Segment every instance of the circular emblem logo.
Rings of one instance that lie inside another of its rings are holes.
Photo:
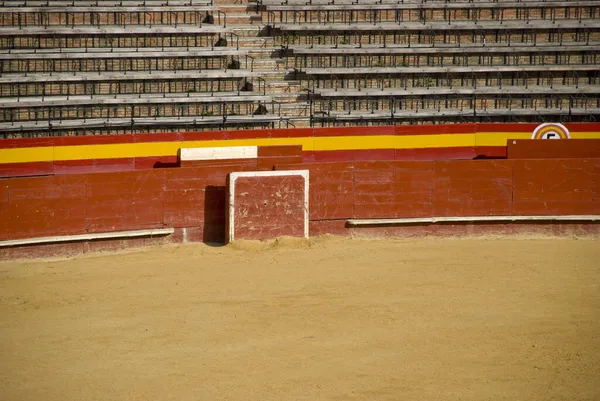
[[[536,128],[533,132],[531,139],[570,139],[570,133],[568,129],[563,125],[559,123],[545,123],[536,127]]]

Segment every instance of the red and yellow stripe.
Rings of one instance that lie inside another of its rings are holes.
[[[538,124],[455,124],[449,125],[395,126],[255,130],[179,133],[138,134],[106,136],[17,139],[0,141],[0,176],[78,172],[90,166],[111,166],[118,169],[152,168],[157,163],[176,163],[178,150],[182,148],[233,146],[264,146],[301,145],[309,160],[332,160],[364,158],[389,158],[392,153],[402,158],[460,158],[480,155],[487,156],[505,156],[507,141],[513,139],[530,139]],[[576,123],[567,125],[573,139],[600,138],[600,123]]]

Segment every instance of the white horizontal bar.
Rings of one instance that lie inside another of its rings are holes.
[[[412,218],[382,219],[354,219],[348,220],[348,224],[356,226],[367,225],[387,225],[391,224],[398,225],[404,225],[424,223],[429,223],[431,224],[449,222],[494,222],[535,221],[600,221],[600,215],[551,215],[547,216],[470,216],[448,217]]]
[[[258,158],[258,146],[235,146],[233,147],[222,147],[200,148],[181,148],[180,153],[180,161],[220,160],[227,159],[239,159]]]
[[[69,242],[103,239],[128,238],[148,236],[159,236],[172,234],[174,232],[174,228],[165,228],[163,229],[134,230],[130,231],[122,231],[99,233],[94,233],[74,235],[43,237],[14,240],[0,241],[0,248],[13,246],[39,244]]]

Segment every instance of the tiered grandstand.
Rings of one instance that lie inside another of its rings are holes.
[[[596,121],[600,115],[600,1],[356,0],[260,0],[256,3],[221,4],[221,0],[0,0],[0,131],[4,137],[28,137],[251,128],[481,122],[545,122]]]

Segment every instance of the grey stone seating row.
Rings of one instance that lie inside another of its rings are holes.
[[[337,5],[350,5],[355,4],[359,5],[382,4],[437,4],[454,3],[466,5],[472,4],[483,3],[499,2],[502,0],[472,0],[474,1],[466,0],[448,0],[450,1],[442,0],[257,0],[257,3],[264,6],[269,5],[330,5],[328,4]],[[541,0],[533,0],[538,2]]]
[[[561,20],[556,22],[545,20],[533,20],[527,23],[513,20],[509,21],[485,20],[481,21],[453,21],[449,23],[443,21],[422,23],[418,22],[383,22],[374,24],[358,21],[349,24],[345,23],[299,24],[271,24],[270,26],[284,32],[340,32],[349,31],[382,32],[431,31],[477,31],[540,30],[583,29],[600,30],[600,24],[598,20]]]
[[[298,70],[309,76],[327,76],[350,75],[371,75],[384,74],[391,75],[414,74],[465,74],[488,73],[511,73],[522,72],[522,73],[543,71],[548,72],[576,72],[599,71],[598,65],[568,65],[564,66],[556,65],[531,65],[515,66],[511,65],[509,66],[472,66],[468,67],[460,66],[436,67],[427,66],[415,67],[380,67],[358,68],[306,68]]]
[[[132,26],[139,25],[196,25],[209,24],[206,19],[208,14],[213,14],[211,24],[226,25],[226,13],[221,12],[218,7],[208,6],[193,7],[171,6],[157,7],[20,7],[0,8],[0,26],[31,27],[41,26],[45,27],[66,26],[95,26],[118,25]]]
[[[214,95],[203,93],[173,94],[165,94],[164,96],[143,94],[139,95],[96,95],[92,96],[84,95],[62,96],[31,97],[15,98],[0,98],[0,109],[13,108],[24,108],[64,106],[103,105],[122,105],[145,104],[183,104],[198,103],[265,102],[273,101],[273,97],[269,95],[262,95],[251,92],[221,92]]]
[[[199,7],[212,5],[212,0],[0,0],[0,7],[122,7],[167,6],[178,6]]]
[[[114,26],[107,25],[97,26],[78,26],[72,27],[54,26],[50,29],[36,26],[19,28],[11,27],[0,27],[0,36],[17,36],[21,37],[26,36],[51,35],[129,35],[186,34],[209,34],[228,33],[233,31],[229,28],[218,25],[206,24],[200,25],[183,25],[181,24],[177,26],[153,25]]]
[[[333,5],[331,0],[322,2],[312,1],[312,4],[307,4],[307,0],[299,1],[293,1],[289,0],[283,4],[277,1],[271,3],[264,0],[262,2],[266,11],[335,11],[390,10],[438,10],[473,9],[521,9],[567,7],[600,7],[600,4],[595,0],[580,1],[572,0],[567,2],[563,1],[509,1],[493,2],[489,1],[473,2],[446,2],[442,1],[414,2],[384,2],[380,4],[378,1],[373,3],[361,1],[350,1],[347,3],[343,3],[336,0]]]
[[[285,116],[269,115],[258,115],[254,116],[246,115],[242,116],[238,115],[231,115],[229,116],[207,116],[185,117],[161,117],[139,118],[113,118],[107,119],[103,118],[95,119],[63,120],[52,120],[5,123],[0,123],[0,132],[6,133],[13,132],[49,130],[65,130],[86,128],[90,129],[95,128],[109,128],[156,127],[164,126],[181,127],[188,127],[192,128],[196,126],[209,125],[243,125],[266,124],[304,119],[304,117],[298,118]]]
[[[481,46],[446,46],[442,47],[422,46],[417,47],[399,46],[365,46],[361,47],[340,45],[336,48],[332,47],[318,46],[312,48],[304,46],[297,47],[291,46],[285,54],[292,59],[294,68],[339,66],[345,68],[351,68],[375,65],[409,65],[413,66],[426,65],[452,65],[459,62],[463,65],[476,65],[481,64],[496,65],[513,64],[517,65],[530,64],[555,64],[564,65],[580,63],[585,64],[596,64],[600,55],[600,47],[593,45],[581,45],[563,46],[543,44],[538,46],[529,45],[507,46],[503,45]],[[469,60],[476,57],[475,61]]]
[[[56,82],[65,82],[122,81],[172,79],[170,80],[191,79],[202,79],[206,80],[259,77],[265,75],[264,72],[254,72],[247,70],[205,70],[201,72],[185,71],[128,72],[122,72],[82,73],[77,74],[69,73],[62,73],[8,74],[0,76],[0,84],[33,83]]]
[[[549,116],[576,115],[587,116],[600,114],[600,108],[542,108],[532,109],[528,108],[518,109],[514,108],[480,109],[472,109],[468,108],[458,109],[429,109],[413,110],[377,111],[373,112],[367,111],[355,111],[349,114],[343,111],[339,112],[330,112],[322,114],[315,114],[312,118],[319,119],[341,121],[405,119],[412,119],[431,118],[442,119],[452,117],[482,117],[525,116]]]
[[[555,1],[536,1],[520,2],[509,1],[494,3],[423,3],[353,4],[322,4],[266,5],[261,8],[266,15],[267,23],[292,23],[296,24],[317,23],[350,23],[358,20],[371,23],[387,21],[389,22],[410,21],[442,20],[447,22],[465,20],[494,20],[508,21],[512,20],[525,21],[541,19],[555,21],[574,19],[578,20],[598,18],[600,11],[600,4],[596,1],[572,1],[568,3]],[[575,10],[570,13],[556,11],[567,8]],[[463,12],[457,16],[457,11],[468,11],[466,18]],[[489,15],[480,16],[482,11],[487,11]],[[514,13],[505,13],[510,10]]]
[[[527,108],[519,109],[515,108],[481,109],[473,109],[469,108],[457,109],[444,108],[440,109],[400,110],[375,111],[373,112],[367,110],[355,111],[350,113],[342,111],[331,112],[327,112],[320,115],[317,112],[312,118],[321,119],[331,119],[339,121],[396,119],[435,118],[442,119],[450,117],[491,117],[514,116],[549,116],[572,115],[596,115],[600,114],[600,108],[581,108],[577,107],[549,108],[545,108],[533,109]]]
[[[97,6],[30,6],[4,7],[0,8],[0,14],[9,13],[19,13],[23,14],[30,13],[46,13],[50,14],[55,13],[132,13],[159,12],[188,12],[192,11],[201,12],[209,12],[218,11],[220,7],[214,6],[194,6],[194,7],[178,5],[179,6],[171,5],[133,6],[126,6],[104,5],[101,3]]]
[[[78,73],[96,71],[109,71],[176,70],[193,70],[202,71],[209,69],[221,69],[226,68],[229,58],[239,61],[239,68],[253,69],[253,60],[248,54],[248,49],[222,48],[217,48],[213,50],[209,48],[195,48],[176,50],[157,48],[144,48],[140,51],[131,51],[131,49],[116,49],[112,52],[105,49],[95,48],[88,52],[78,51],[72,52],[62,51],[58,52],[54,51],[30,52],[20,51],[8,53],[0,53],[0,74],[30,72],[47,72],[74,71]],[[170,64],[175,61],[182,64],[175,66]],[[204,59],[202,63],[200,59]]]
[[[594,85],[566,86],[568,85],[540,86],[481,86],[477,88],[462,87],[452,88],[435,87],[429,88],[409,88],[405,90],[397,88],[389,89],[379,89],[367,88],[360,90],[350,90],[346,89],[330,90],[317,89],[314,93],[325,100],[331,98],[341,99],[345,98],[380,97],[388,98],[414,96],[475,95],[517,95],[576,94],[587,94],[600,96],[600,86]]]
[[[535,45],[531,44],[519,43],[511,46],[499,44],[495,44],[486,46],[469,44],[458,46],[454,44],[426,45],[388,45],[384,47],[380,45],[364,45],[360,47],[353,45],[340,45],[336,47],[324,46],[291,45],[286,48],[291,56],[299,55],[304,56],[337,55],[404,55],[433,54],[437,55],[446,54],[489,54],[522,53],[567,52],[600,52],[600,42],[591,42],[586,45],[577,44],[565,46],[546,44],[541,44]]]
[[[164,48],[149,47],[147,48],[142,48],[136,51],[128,48],[116,48],[112,49],[100,48],[41,49],[20,49],[4,51],[0,52],[0,60],[44,60],[84,59],[131,58],[135,59],[140,58],[201,57],[243,56],[248,54],[249,48],[243,48],[239,49],[223,47],[209,48],[200,47],[194,48],[176,48],[178,47]]]

